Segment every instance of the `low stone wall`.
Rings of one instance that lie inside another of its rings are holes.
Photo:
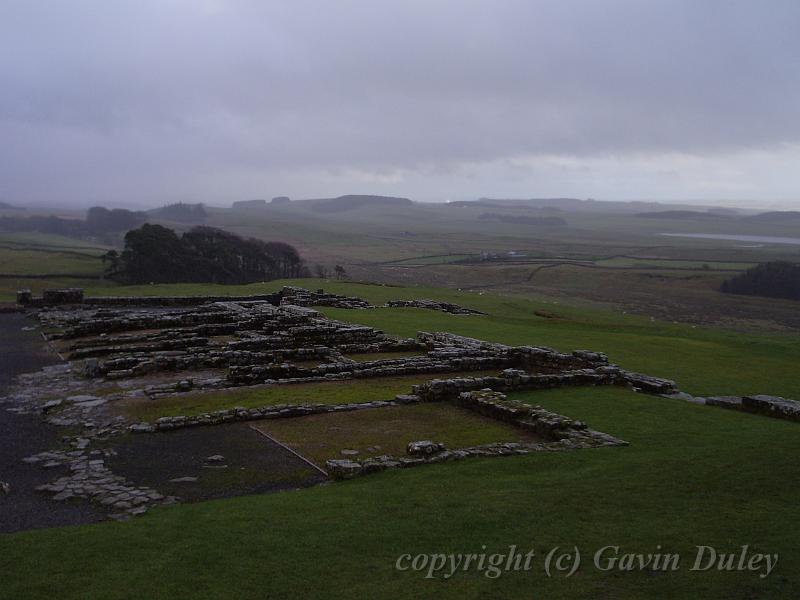
[[[345,459],[328,460],[326,465],[329,475],[335,479],[347,479],[392,468],[403,468],[476,457],[491,457],[528,454],[543,451],[557,451],[608,446],[626,446],[627,442],[604,433],[589,429],[585,424],[539,407],[508,400],[504,394],[489,389],[459,394],[458,404],[487,416],[498,419],[535,432],[548,440],[541,443],[497,443],[447,451],[442,444],[431,442],[409,442],[409,456],[397,457],[386,455],[361,460]],[[420,453],[415,450],[422,445],[429,453]]]
[[[149,433],[159,431],[168,431],[181,428],[214,425],[238,421],[245,421],[280,418],[289,418],[315,414],[373,409],[399,405],[417,403],[417,399],[409,398],[405,400],[385,401],[377,401],[353,404],[336,404],[332,405],[318,404],[289,405],[285,404],[273,405],[254,408],[246,408],[240,407],[210,412],[194,416],[185,416],[163,417],[158,419],[153,423],[142,422],[130,425],[128,430],[134,433]]]
[[[421,400],[426,402],[456,399],[461,393],[489,388],[496,391],[505,392],[524,390],[538,390],[549,389],[566,386],[589,385],[612,385],[618,383],[620,379],[618,371],[599,372],[594,370],[582,370],[557,374],[537,375],[532,375],[517,369],[506,369],[501,376],[473,377],[467,377],[448,379],[436,379],[412,387],[412,394],[418,396]]]
[[[275,305],[279,305],[281,301],[281,293],[234,296],[217,296],[213,295],[193,296],[84,296],[84,290],[80,288],[66,288],[64,289],[50,289],[44,290],[41,297],[34,297],[30,290],[18,290],[17,295],[17,302],[22,305],[35,307],[71,304],[82,304],[91,306],[106,307],[181,307],[197,306],[213,302],[232,301],[267,301]]]
[[[42,294],[42,304],[46,306],[60,305],[81,304],[84,300],[84,291],[80,288],[66,288],[62,289],[45,289]]]
[[[83,303],[87,305],[103,307],[135,307],[139,306],[158,307],[185,307],[196,306],[216,302],[265,301],[277,306],[280,302],[280,293],[262,294],[236,296],[216,296],[212,295],[202,296],[133,296],[129,297],[123,296],[92,296],[84,298]]]
[[[322,289],[312,292],[303,288],[292,286],[284,286],[281,291],[282,300],[281,303],[307,307],[310,306],[322,306],[349,309],[360,309],[373,307],[368,301],[358,297],[346,296],[329,293],[325,293]]]
[[[588,369],[609,365],[608,357],[603,353],[584,350],[577,350],[569,354],[559,352],[551,348],[543,346],[511,346],[444,332],[418,332],[418,340],[439,352],[444,352],[492,355],[497,356],[508,356],[517,362],[518,367],[529,371],[538,370],[549,370],[555,372],[567,370]]]
[[[391,300],[387,302],[386,307],[405,307],[420,308],[440,311],[452,314],[469,315],[473,314],[482,315],[487,314],[480,311],[464,307],[457,304],[443,302],[427,299],[420,299],[418,300]]]
[[[704,404],[712,406],[756,414],[775,418],[800,422],[800,402],[780,397],[766,395],[740,396],[718,396],[701,398]]]

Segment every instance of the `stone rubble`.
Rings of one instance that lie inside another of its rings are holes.
[[[75,498],[86,499],[115,511],[110,517],[119,519],[128,516],[144,514],[151,506],[176,503],[177,497],[165,496],[150,488],[132,484],[123,477],[115,475],[105,466],[105,460],[112,455],[113,449],[87,451],[80,449],[71,451],[54,450],[44,452],[28,457],[24,461],[33,464],[38,464],[44,468],[65,467],[70,473],[49,483],[36,487],[38,491],[49,492],[54,500],[63,501]]]
[[[446,448],[444,444],[439,442],[435,442],[428,440],[422,441],[413,441],[408,443],[406,453],[412,456],[428,456],[445,450]]]
[[[386,307],[405,307],[420,308],[440,311],[452,314],[463,315],[485,315],[486,313],[477,310],[464,307],[457,304],[450,303],[427,299],[420,299],[416,300],[391,300],[387,302]]]
[[[343,458],[327,463],[333,478],[347,478],[389,468],[413,466],[478,456],[500,456],[626,444],[611,436],[588,429],[586,425],[538,407],[508,400],[503,392],[574,386],[617,385],[681,400],[800,421],[800,402],[769,396],[696,398],[679,390],[673,381],[627,371],[610,363],[606,354],[584,350],[565,354],[544,346],[512,346],[441,332],[419,332],[415,339],[396,339],[376,329],[329,319],[311,307],[318,306],[352,309],[377,308],[362,299],[287,286],[277,293],[246,297],[85,298],[75,290],[60,290],[38,299],[21,293],[26,307],[41,307],[36,314],[42,332],[71,362],[19,377],[16,391],[1,400],[9,411],[39,414],[52,425],[76,428],[79,433],[63,439],[68,450],[52,450],[25,460],[47,469],[69,469],[69,473],[40,488],[58,500],[85,497],[111,509],[118,518],[141,513],[149,506],[177,501],[113,475],[106,465],[107,450],[91,450],[92,442],[127,433],[148,434],[188,427],[346,411],[367,410],[423,402],[451,402],[532,432],[546,440],[541,443],[500,443],[452,450],[433,440],[410,441],[407,456],[357,459],[358,450],[342,449]],[[391,399],[355,404],[283,404],[249,408],[238,407],[189,416],[166,416],[151,422],[131,423],[113,414],[114,403],[128,398],[156,399],[195,392],[246,386],[283,385],[407,375],[451,374],[466,371],[494,371],[499,375],[435,378]],[[457,305],[429,300],[396,300],[386,306],[411,306],[461,314],[480,314]],[[220,454],[205,459],[203,468],[227,468]],[[419,354],[400,358],[380,358],[380,353],[401,351]],[[355,361],[347,354],[377,354],[373,360]],[[172,481],[191,483],[195,477],[179,477]]]
[[[731,396],[716,396],[703,399],[706,405],[713,406],[781,419],[800,422],[800,402],[780,397],[765,395],[754,395],[741,397]]]

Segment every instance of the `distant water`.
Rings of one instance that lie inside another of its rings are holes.
[[[724,234],[692,233],[660,233],[664,236],[691,238],[740,241],[749,242],[783,244],[800,245],[800,238],[767,236],[735,235]]]

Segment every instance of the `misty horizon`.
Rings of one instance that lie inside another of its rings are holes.
[[[492,198],[570,197],[783,210],[800,209],[800,66],[795,58],[800,50],[800,4],[783,0],[770,3],[769,10],[748,2],[508,2],[303,3],[226,0],[114,3],[93,0],[48,5],[12,0],[0,8],[0,137],[0,200],[22,206],[83,208],[94,205],[145,208],[183,201],[226,207],[236,201],[285,195],[297,199],[359,194],[399,196],[422,202]]]

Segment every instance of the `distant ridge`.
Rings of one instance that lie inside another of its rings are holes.
[[[641,218],[662,219],[679,219],[706,218],[724,219],[732,217],[731,215],[720,213],[716,213],[685,210],[668,210],[670,211],[647,212],[634,214],[634,216]]]
[[[232,208],[236,209],[253,208],[261,208],[266,207],[267,203],[265,199],[255,199],[251,200],[234,201],[232,204]]]
[[[566,221],[559,217],[547,216],[537,217],[539,216],[516,215],[506,215],[495,213],[484,213],[478,218],[482,220],[492,220],[505,223],[514,224],[521,224],[548,227],[563,227],[567,225]]]
[[[342,212],[368,206],[399,207],[408,207],[414,204],[409,198],[372,195],[344,195],[339,197],[327,199],[312,200],[312,210],[316,212],[325,213],[329,213]]]
[[[787,221],[793,222],[796,221],[800,222],[800,211],[772,211],[744,217],[744,220],[755,222],[768,222],[783,223]]]
[[[704,211],[708,212],[714,210],[714,206],[700,206],[685,204],[678,202],[665,202],[633,200],[629,201],[621,201],[586,199],[580,199],[565,197],[518,199],[494,199],[485,197],[477,200],[477,202],[498,206],[502,204],[507,207],[518,206],[524,206],[536,208],[557,208],[567,212],[617,213],[632,214],[645,212],[680,211]]]

